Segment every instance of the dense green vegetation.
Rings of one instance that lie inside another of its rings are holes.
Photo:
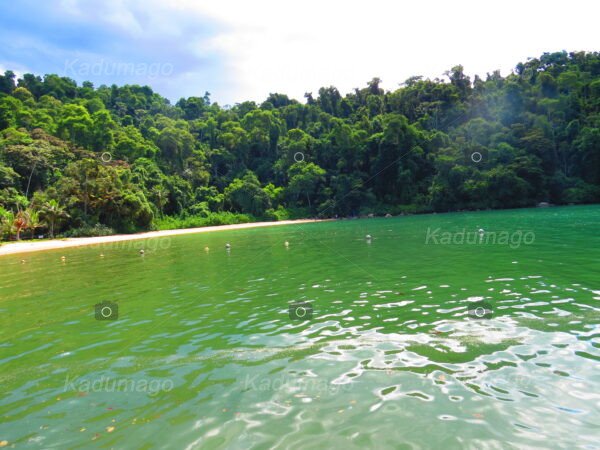
[[[18,238],[40,233],[81,235],[268,219],[274,220],[298,217],[400,213],[531,206],[543,201],[558,204],[600,201],[600,53],[550,53],[517,65],[513,73],[504,78],[497,72],[470,81],[460,65],[449,70],[446,80],[411,77],[397,90],[385,93],[376,77],[366,87],[342,96],[335,87],[321,88],[316,96],[307,92],[305,105],[282,94],[271,94],[264,103],[245,102],[228,108],[211,102],[209,95],[178,100],[175,106],[146,86],[79,86],[70,78],[26,74],[19,80],[8,70],[0,79],[0,236]]]

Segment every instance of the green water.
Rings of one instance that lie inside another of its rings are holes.
[[[600,448],[600,206],[587,206],[354,220],[208,233],[0,258],[0,441],[8,441],[7,448],[232,448],[237,449],[398,448]],[[96,321],[94,305],[107,300],[118,304],[118,320]],[[290,320],[289,302],[310,301],[314,311],[311,320]],[[466,314],[476,300],[491,304],[493,317],[480,319]],[[441,243],[442,232],[461,242],[461,231],[475,234],[469,243]],[[490,241],[489,236],[509,233],[510,243]]]

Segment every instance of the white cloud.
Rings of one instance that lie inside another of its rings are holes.
[[[506,0],[502,2],[431,0],[407,2],[389,0],[303,0],[299,2],[279,0],[60,0],[59,8],[49,7],[45,10],[50,28],[37,27],[35,21],[5,43],[0,65],[25,72],[30,68],[40,74],[62,71],[65,61],[77,58],[92,62],[104,60],[171,64],[174,68],[172,75],[155,80],[104,77],[92,80],[96,83],[149,83],[161,94],[175,101],[182,96],[203,95],[205,90],[210,91],[213,99],[224,105],[247,100],[263,101],[270,92],[280,92],[301,100],[305,92],[317,93],[319,87],[333,85],[345,94],[376,76],[382,79],[384,89],[394,89],[410,76],[440,77],[455,64],[462,64],[467,74],[484,75],[499,68],[505,76],[519,62],[547,51],[600,50],[600,34],[595,23],[600,12],[600,3],[572,0],[566,3],[555,0]],[[80,39],[79,33],[86,33],[85,39]]]
[[[220,0],[216,2],[199,2],[183,0],[177,6],[211,18],[222,25],[222,31],[208,42],[197,43],[196,52],[211,50],[221,52],[226,58],[228,86],[225,90],[213,93],[216,100],[222,103],[232,103],[249,99],[261,101],[271,92],[282,92],[301,100],[305,91],[316,93],[320,86],[335,85],[343,93],[362,86],[375,75],[383,78],[383,88],[392,89],[412,75],[439,77],[454,65],[462,63],[467,73],[484,75],[498,68],[505,75],[519,62],[547,51],[600,50],[600,37],[595,22],[600,10],[599,4],[575,0],[569,2],[508,0],[501,3],[488,3],[472,0],[457,2],[434,0],[423,2],[332,0],[305,0],[298,2],[267,0]]]

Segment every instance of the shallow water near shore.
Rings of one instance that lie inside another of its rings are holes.
[[[336,221],[166,237],[0,258],[0,440],[18,448],[282,448],[299,449],[334,448],[600,448],[600,205]],[[106,301],[119,305],[117,320],[96,320],[96,305]],[[300,311],[289,307],[291,302],[308,302],[314,311],[310,320],[291,320]],[[476,318],[467,311],[479,301],[492,307],[491,317]],[[461,240],[460,233],[476,233],[476,239]]]

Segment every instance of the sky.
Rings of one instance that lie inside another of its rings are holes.
[[[231,105],[248,100],[261,102],[272,92],[284,93],[303,102],[305,91],[317,95],[319,87],[334,85],[344,94],[364,85],[374,77],[382,78],[382,88],[393,90],[411,76],[440,77],[454,65],[463,64],[466,74],[483,76],[496,70],[507,76],[519,62],[553,51],[600,51],[600,36],[597,20],[600,15],[600,2],[580,0],[506,0],[499,2],[480,0],[447,1],[321,0],[288,1],[284,0],[58,0],[0,0],[0,70],[12,70],[19,75],[30,72],[39,75],[52,73],[100,85],[146,84],[175,103],[180,97],[203,96],[207,90],[220,105]]]

